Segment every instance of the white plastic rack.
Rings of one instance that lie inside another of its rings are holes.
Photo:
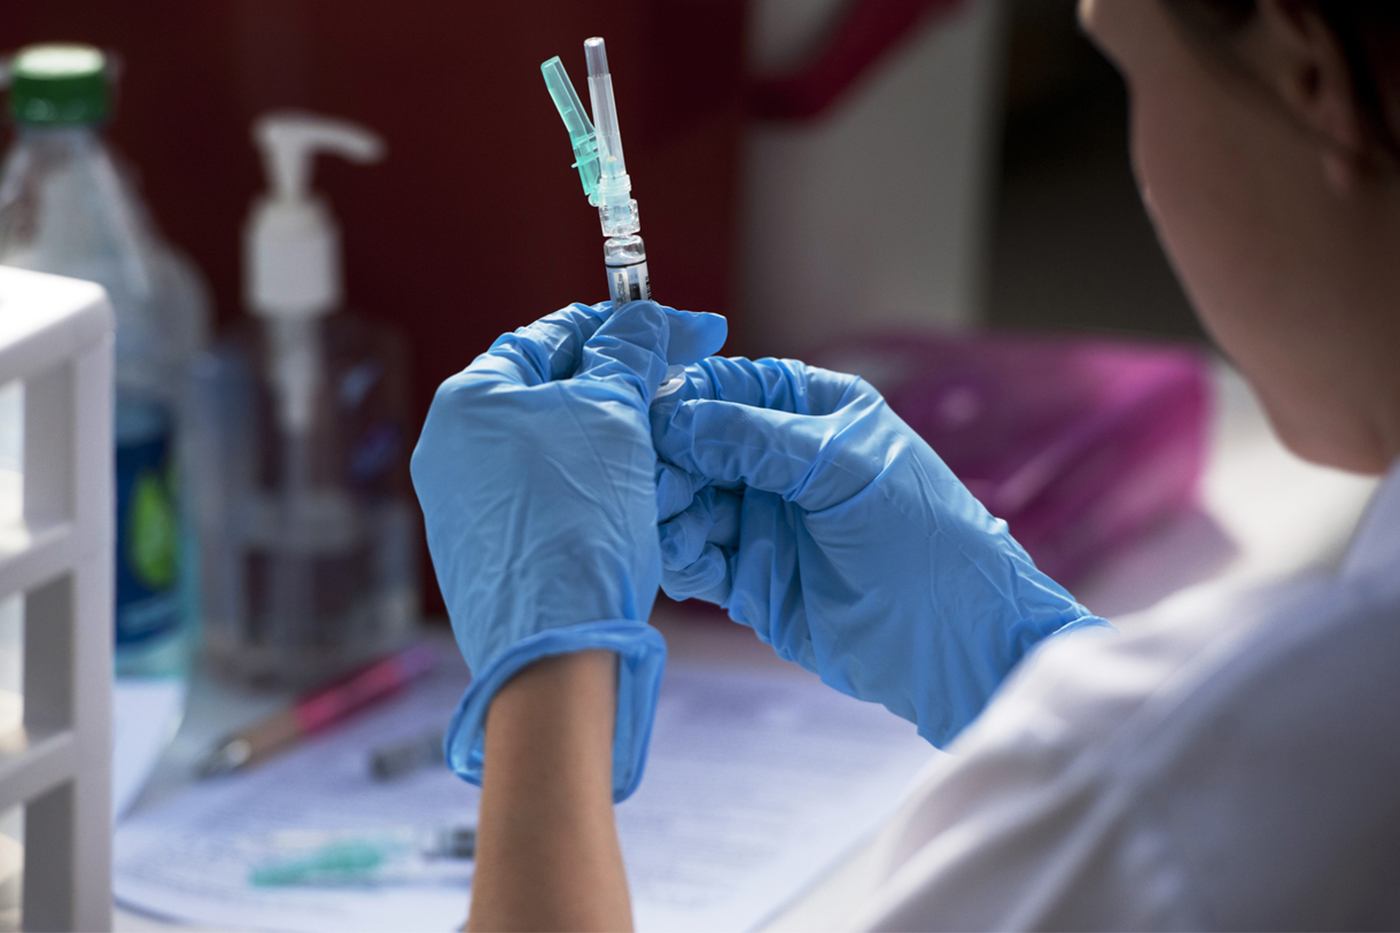
[[[112,663],[112,314],[105,292],[95,284],[0,266],[0,386],[23,385],[22,470],[0,489],[19,501],[0,525],[0,601],[22,593],[22,719],[0,738],[0,814],[24,806],[22,925],[25,930],[108,930],[111,925],[111,819],[110,786]],[[20,420],[18,406],[1,416]]]

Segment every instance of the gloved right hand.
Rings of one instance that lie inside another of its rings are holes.
[[[717,603],[785,657],[818,674],[828,685],[916,722],[921,735],[941,747],[976,715],[1007,673],[1032,646],[1051,634],[1089,626],[1107,626],[1037,568],[1001,522],[989,514],[922,439],[897,416],[868,382],[791,360],[710,358],[686,368],[687,384],[651,407],[653,440],[662,463],[657,473],[664,590],[675,599],[696,597]]]
[[[466,780],[479,784],[485,767],[485,720],[494,694],[517,673],[541,658],[590,649],[608,649],[618,654],[618,695],[614,739],[614,797],[622,800],[634,790],[641,776],[665,658],[664,640],[647,622],[661,573],[653,479],[656,461],[646,411],[669,365],[693,362],[717,350],[725,340],[726,322],[716,315],[679,312],[647,300],[621,306],[573,304],[495,341],[489,350],[439,387],[412,458],[412,478],[422,507],[429,549],[458,643],[474,677],[448,727],[444,754],[450,767]]]

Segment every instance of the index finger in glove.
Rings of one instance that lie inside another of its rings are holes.
[[[738,484],[776,494],[812,512],[845,501],[875,481],[888,462],[904,453],[912,438],[882,428],[883,400],[874,392],[857,398],[833,415],[799,415],[730,402],[701,399],[682,402],[659,430],[653,425],[653,441],[657,455],[687,473],[708,478],[715,485]]]
[[[690,506],[696,495],[709,485],[709,481],[704,477],[689,473],[663,460],[658,459],[655,469],[657,504],[657,522],[664,522],[672,518]]]
[[[658,527],[664,570],[681,569],[697,560],[708,544],[734,549],[739,546],[743,498],[741,494],[706,486],[694,499],[689,507],[668,521],[660,523]]]
[[[576,379],[600,382],[620,387],[644,408],[650,405],[669,365],[692,363],[715,352],[723,345],[727,332],[726,320],[719,315],[679,311],[650,301],[634,301],[617,309],[584,345],[582,361]]]
[[[687,385],[675,395],[658,403],[653,420],[659,415],[664,417],[681,402],[698,399],[725,401],[794,414],[831,414],[847,403],[853,395],[874,393],[874,389],[855,376],[810,366],[797,360],[769,358],[754,360],[741,357],[710,357],[686,368]]]

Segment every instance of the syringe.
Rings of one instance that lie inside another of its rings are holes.
[[[604,39],[595,37],[584,42],[593,115],[591,123],[557,55],[540,66],[549,92],[569,132],[584,190],[590,203],[598,207],[602,231],[605,237],[604,254],[611,300],[618,305],[630,301],[651,298],[651,293],[644,245],[640,235],[638,204],[631,196],[631,180],[626,169]]]
[[[545,83],[570,136],[583,189],[590,203],[597,206],[604,237],[604,258],[608,276],[609,294],[615,308],[630,301],[651,299],[651,292],[645,247],[641,236],[637,201],[631,197],[631,180],[626,168],[604,40],[598,36],[584,41],[593,118],[590,122],[558,55],[541,64]],[[656,397],[660,398],[677,390],[684,382],[684,366],[670,366]]]
[[[597,203],[603,233],[605,237],[604,254],[609,277],[610,296],[615,304],[651,297],[644,243],[639,235],[640,226],[637,202],[630,195],[631,181],[626,169],[604,39],[595,37],[585,41],[584,46],[588,71],[588,81],[595,123],[600,174],[597,191]]]

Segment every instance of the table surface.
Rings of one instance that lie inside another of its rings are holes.
[[[1167,595],[1193,585],[1233,586],[1285,576],[1311,565],[1338,560],[1376,481],[1306,464],[1284,451],[1269,430],[1255,398],[1237,375],[1222,366],[1217,372],[1212,452],[1203,485],[1201,509],[1178,517],[1105,564],[1075,587],[1076,596],[1095,612],[1130,627],[1134,613],[1151,607]],[[199,673],[193,678],[185,721],[155,770],[133,810],[151,807],[188,785],[193,764],[216,738],[283,706],[289,695],[250,692],[223,684]],[[688,661],[769,670],[775,676],[810,677],[805,671],[779,659],[746,628],[663,603],[651,619],[666,638],[671,657]],[[824,930],[845,914],[873,870],[868,848],[858,845],[769,924],[769,930]],[[119,931],[155,931],[207,929],[160,920],[116,907],[113,927]]]

